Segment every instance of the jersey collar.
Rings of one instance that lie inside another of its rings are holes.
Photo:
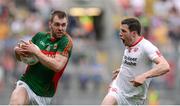
[[[140,38],[133,43],[130,47],[132,47],[138,44],[144,37],[142,35]]]
[[[57,39],[55,37],[51,36],[50,40],[51,42],[55,42]]]

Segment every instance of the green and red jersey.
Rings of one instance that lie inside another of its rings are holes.
[[[42,64],[39,61],[37,64],[33,65],[28,65],[28,66],[25,73],[21,76],[20,80],[24,81],[33,91],[33,92],[39,96],[48,97],[53,97],[57,88],[58,81],[62,75],[66,66],[68,62],[66,64],[63,68],[63,69],[58,72],[55,72]],[[48,56],[53,57],[56,55],[54,54],[59,54],[68,57],[68,59],[68,61],[71,55],[72,47],[73,46],[71,37],[67,34],[64,34],[61,38],[57,39],[52,39],[50,34],[48,33],[43,32],[39,32],[32,38],[32,42],[37,45],[44,54]]]

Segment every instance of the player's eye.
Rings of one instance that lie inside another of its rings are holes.
[[[64,23],[60,25],[63,27],[66,26],[66,23]]]
[[[60,26],[60,24],[58,23],[54,23],[55,26]]]
[[[125,33],[127,31],[123,29],[120,29],[120,33],[121,32]]]

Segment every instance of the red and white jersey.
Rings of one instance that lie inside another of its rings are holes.
[[[150,42],[142,37],[131,47],[126,47],[125,49],[123,58],[121,68],[120,66],[120,71],[115,81],[114,82],[116,86],[117,86],[124,96],[128,98],[131,97],[135,98],[144,99],[146,98],[147,92],[149,85],[151,79],[147,79],[144,84],[138,87],[134,87],[132,83],[130,81],[134,79],[136,76],[141,74],[144,73],[152,68],[154,63],[153,62],[152,60],[161,55],[160,54],[160,53],[157,47],[156,47]]]

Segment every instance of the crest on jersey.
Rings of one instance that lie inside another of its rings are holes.
[[[54,45],[53,49],[57,49],[57,43],[55,44]]]
[[[138,48],[128,48],[128,52],[130,53],[131,51],[136,52],[138,51]]]
[[[132,48],[130,46],[128,49],[129,54],[131,52]]]
[[[134,52],[138,51],[138,48],[134,48],[133,52],[134,50]]]

